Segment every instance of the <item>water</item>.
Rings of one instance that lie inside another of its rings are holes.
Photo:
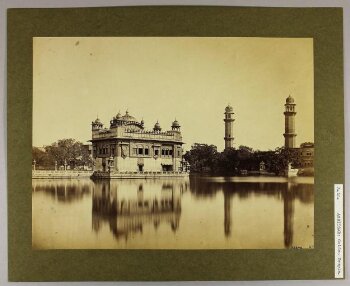
[[[130,179],[93,182],[89,179],[54,180],[32,179],[32,243],[34,249],[271,249],[296,248],[314,248],[314,185],[313,178],[297,178],[291,179],[276,177],[192,177],[168,179]]]

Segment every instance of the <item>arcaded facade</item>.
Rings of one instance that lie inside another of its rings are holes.
[[[109,128],[103,128],[103,125],[98,118],[92,122],[92,152],[94,164],[94,171],[111,172],[165,172],[182,171],[181,160],[182,162],[182,137],[178,120],[173,121],[170,130],[163,131],[158,121],[154,126],[153,130],[147,130],[145,129],[143,120],[139,121],[126,111],[125,115],[117,114],[110,122]]]

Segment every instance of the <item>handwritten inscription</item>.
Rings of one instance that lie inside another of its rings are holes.
[[[344,260],[343,253],[344,255],[343,242],[343,188],[343,184],[336,184],[334,187],[335,194],[334,195],[334,212],[335,234],[335,278],[344,278],[344,269],[343,271]]]

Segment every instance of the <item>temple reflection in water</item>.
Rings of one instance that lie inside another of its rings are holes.
[[[51,245],[65,243],[67,232],[72,237],[72,230],[68,231],[69,218],[64,220],[66,215],[59,206],[63,204],[69,206],[73,214],[78,214],[85,220],[90,219],[90,230],[86,228],[69,239],[83,240],[82,248],[128,248],[135,244],[134,248],[205,248],[206,244],[213,248],[268,248],[313,247],[313,205],[314,201],[313,180],[300,178],[294,181],[283,178],[273,178],[191,177],[189,178],[146,180],[102,180],[94,182],[90,180],[33,180],[33,222],[33,239],[40,241],[52,237],[56,242],[41,248],[56,248]],[[105,244],[107,228],[117,244]],[[51,228],[56,228],[55,237],[50,235]],[[67,245],[67,248],[80,248]],[[45,230],[45,224],[51,226]],[[73,212],[76,205],[77,211]],[[47,206],[47,211],[43,206]]]
[[[160,224],[167,224],[174,233],[178,229],[181,215],[181,195],[186,189],[187,185],[182,180],[178,182],[165,182],[158,184],[151,181],[123,181],[103,180],[95,182],[92,199],[92,222],[93,230],[98,232],[102,223],[108,223],[112,232],[117,239],[122,237],[127,239],[130,234],[139,232],[142,233],[144,224],[152,224],[156,230]]]

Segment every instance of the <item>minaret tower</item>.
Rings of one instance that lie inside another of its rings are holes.
[[[295,132],[295,117],[296,113],[295,108],[296,104],[294,102],[294,98],[289,95],[287,99],[286,100],[284,116],[285,114],[285,132],[283,135],[285,139],[285,148],[295,148],[295,138],[297,135]]]
[[[233,129],[233,123],[235,120],[233,117],[234,114],[233,109],[229,104],[225,109],[225,120],[224,118],[225,126],[225,138],[224,136],[225,144],[225,149],[230,148],[232,148],[234,144]]]

